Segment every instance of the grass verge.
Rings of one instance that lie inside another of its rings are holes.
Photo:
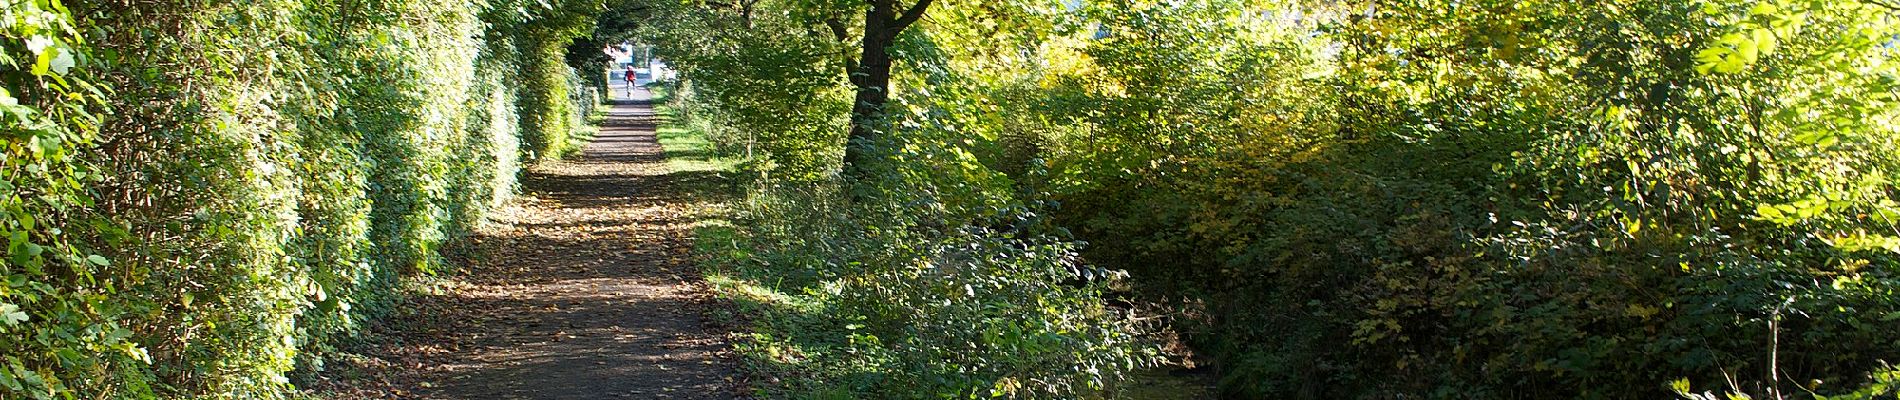
[[[752,256],[744,224],[735,222],[735,214],[728,205],[740,197],[742,173],[738,172],[739,158],[720,156],[703,132],[694,131],[679,122],[675,109],[668,106],[665,86],[651,85],[656,111],[663,119],[657,134],[666,154],[668,171],[696,205],[693,252],[712,293],[729,307],[715,312],[715,321],[732,328],[731,339],[747,388],[755,396],[763,398],[845,398],[849,391],[830,387],[826,363],[815,362],[838,347],[811,342],[816,338],[831,337],[829,326],[835,324],[824,316],[825,301],[811,296],[780,291],[769,280],[769,274],[762,271],[747,271],[740,267]]]

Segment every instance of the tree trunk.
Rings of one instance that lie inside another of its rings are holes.
[[[850,120],[850,128],[843,164],[845,177],[854,181],[862,177],[862,165],[865,160],[864,147],[877,137],[873,126],[889,99],[889,88],[893,61],[889,51],[899,33],[922,17],[932,0],[920,0],[899,16],[896,0],[872,0],[870,8],[866,10],[864,35],[861,42],[862,52],[850,77],[850,81],[857,88]]]

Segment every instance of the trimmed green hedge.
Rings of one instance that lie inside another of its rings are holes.
[[[111,1],[64,5],[54,0],[0,0],[0,120],[5,146],[0,161],[0,234],[8,238],[7,259],[0,266],[0,398],[137,397],[276,398],[291,393],[290,371],[319,368],[322,349],[390,307],[402,275],[442,271],[438,247],[470,230],[512,193],[522,158],[562,147],[580,112],[559,52],[583,19],[568,14],[589,9],[585,0],[548,9],[535,3],[407,0],[356,4],[313,0],[217,1]]]

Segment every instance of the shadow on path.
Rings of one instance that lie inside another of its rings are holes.
[[[378,344],[369,369],[381,369],[385,394],[373,389],[337,393],[344,398],[503,399],[737,399],[724,337],[708,326],[706,314],[711,301],[688,259],[692,206],[665,167],[665,157],[655,135],[657,120],[643,90],[632,100],[619,100],[612,106],[600,134],[575,158],[536,167],[523,180],[524,196],[491,217],[493,221],[466,242],[458,276],[448,278],[439,292],[413,298],[414,318],[389,324],[389,343]]]

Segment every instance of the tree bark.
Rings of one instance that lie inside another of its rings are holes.
[[[906,28],[921,18],[933,0],[919,0],[912,6],[899,15],[897,0],[869,0],[871,7],[866,10],[864,34],[861,43],[862,52],[850,77],[850,82],[857,88],[850,120],[850,130],[843,163],[844,172],[849,180],[861,179],[861,169],[866,157],[864,147],[876,138],[877,132],[871,127],[888,101],[891,72],[893,61],[889,51],[896,37]]]

